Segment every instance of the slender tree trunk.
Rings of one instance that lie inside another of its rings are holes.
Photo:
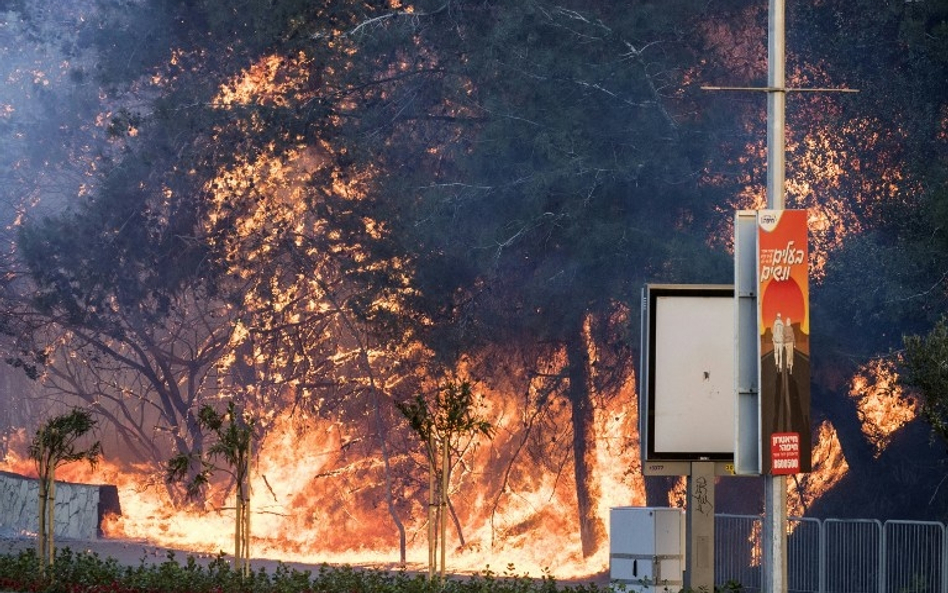
[[[376,434],[378,434],[380,448],[383,461],[383,466],[386,489],[386,501],[389,513],[396,526],[399,536],[399,545],[400,563],[404,566],[407,560],[407,541],[405,528],[396,511],[393,492],[392,475],[389,451],[382,425],[382,421],[378,391],[373,387],[373,405],[376,424]]]
[[[243,513],[243,527],[242,531],[243,539],[243,547],[242,551],[244,562],[244,566],[243,573],[246,578],[250,573],[251,533],[251,510],[250,503],[252,495],[249,474],[252,442],[248,441],[248,448],[242,465],[243,483],[242,492],[244,496]]]
[[[52,565],[54,559],[55,499],[55,461],[49,459],[42,449],[39,456],[38,471],[38,526],[37,543],[40,574],[45,575],[48,567]]]
[[[596,450],[594,416],[594,409],[590,391],[589,358],[581,322],[566,342],[569,383],[568,394],[571,404],[571,420],[573,432],[574,471],[576,485],[578,510],[582,551],[584,558],[594,555],[605,538],[605,527],[602,518],[597,515],[597,510],[600,494],[595,478]]]
[[[466,542],[460,522],[455,509],[449,497],[446,502],[447,506],[447,510],[455,526],[458,537],[458,545],[462,548],[466,547]]]
[[[445,576],[446,554],[446,538],[447,508],[449,477],[449,447],[445,436],[445,441],[441,442],[442,450],[441,478],[439,516],[441,555],[440,576],[443,582]]]
[[[43,451],[41,449],[40,454],[38,485],[38,516],[37,543],[37,553],[38,557],[40,574],[44,576],[46,565],[46,527],[47,511],[46,511],[48,500],[46,470]]]
[[[48,468],[47,500],[46,507],[47,514],[46,527],[46,562],[47,566],[52,566],[54,561],[55,549],[55,508],[56,494],[55,471],[55,465]]]
[[[250,557],[251,549],[250,545],[251,539],[251,523],[250,500],[250,492],[248,488],[244,506],[244,548],[243,552],[245,561],[244,576],[249,576],[250,572]]]
[[[428,516],[428,547],[429,569],[428,571],[429,581],[433,581],[436,570],[437,561],[436,550],[436,482],[437,460],[436,451],[434,447],[434,436],[433,433],[429,435],[428,450],[429,472],[429,493]]]
[[[236,467],[235,466],[237,480],[236,493],[235,534],[235,563],[243,577],[248,577],[250,572],[250,493],[249,474],[250,444],[245,454],[238,455]]]
[[[334,298],[330,297],[331,301],[340,315],[350,334],[357,342],[360,354],[360,358],[369,378],[376,423],[376,431],[378,435],[383,462],[386,487],[386,498],[389,513],[397,529],[399,536],[400,561],[403,566],[407,560],[407,540],[405,528],[397,513],[394,501],[393,484],[389,451],[382,426],[382,421],[378,390],[376,386],[375,374],[368,354],[368,350],[362,339],[362,333],[359,332],[347,313]],[[326,290],[327,294],[332,295],[332,291],[323,282],[319,285]]]
[[[237,485],[235,496],[235,519],[234,548],[234,561],[236,570],[243,572],[243,526],[244,522],[243,517],[243,493],[240,484]]]

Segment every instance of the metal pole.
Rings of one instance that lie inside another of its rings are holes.
[[[767,159],[767,193],[768,209],[784,209],[785,205],[785,106],[786,100],[785,77],[785,11],[784,0],[770,0],[769,12],[768,51],[768,123],[767,142],[768,146]]]
[[[784,209],[785,205],[785,7],[784,0],[769,0],[768,37],[768,105],[767,200],[769,209]],[[764,550],[764,590],[773,593],[787,593],[787,580],[786,527],[787,521],[786,476],[765,476],[763,536]]]

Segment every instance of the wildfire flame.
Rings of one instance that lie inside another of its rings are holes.
[[[310,421],[304,432],[292,418],[278,417],[262,443],[252,477],[252,556],[294,562],[395,567],[398,555],[392,523],[379,499],[378,459],[357,454],[356,439],[343,424],[327,420]],[[520,467],[516,485],[498,494],[487,486],[509,459],[509,447],[523,421],[522,409],[497,393],[489,393],[484,411],[499,424],[494,442],[470,449],[452,492],[465,542],[461,547],[456,530],[449,530],[448,570],[457,573],[482,571],[489,566],[512,564],[522,574],[551,574],[558,578],[581,578],[602,573],[608,566],[608,544],[591,558],[582,559],[570,473]],[[107,537],[137,540],[199,554],[231,553],[233,542],[233,501],[229,483],[217,483],[204,508],[175,509],[161,479],[151,468],[107,460],[93,470],[80,463],[63,467],[57,477],[66,481],[116,484],[124,514],[108,518],[102,526]],[[599,516],[605,517],[612,506],[644,505],[644,490],[639,461],[634,377],[629,376],[618,393],[597,411],[598,448],[596,472],[600,489]],[[902,399],[892,362],[880,359],[867,364],[852,378],[850,396],[857,400],[865,433],[882,451],[895,431],[917,416],[916,403]],[[839,483],[849,469],[833,425],[825,419],[817,429],[812,472],[788,480],[788,511],[791,516],[806,516],[808,507]],[[405,518],[409,537],[408,567],[421,568],[427,558],[423,498],[406,491],[397,494],[414,501]],[[24,430],[0,466],[25,475],[36,475],[31,460],[15,452],[27,448]],[[684,479],[668,494],[671,506],[685,506]]]
[[[897,382],[898,376],[893,362],[885,359],[875,359],[863,367],[852,379],[849,396],[856,401],[863,433],[874,444],[876,458],[882,453],[889,443],[894,432],[918,416],[918,403],[913,399],[903,397],[901,386]]]
[[[361,457],[348,447],[350,438],[343,426],[330,421],[315,421],[302,433],[290,418],[278,419],[260,446],[252,477],[252,557],[295,562],[395,567],[399,555],[395,530],[383,504],[366,505],[367,491],[378,491],[378,459]],[[592,558],[582,558],[570,472],[527,472],[498,499],[483,485],[505,463],[504,442],[495,442],[490,446],[479,446],[465,462],[469,470],[463,476],[464,484],[455,484],[453,498],[466,541],[463,549],[449,527],[448,570],[459,574],[512,565],[519,574],[550,574],[558,578],[579,578],[603,573],[608,568],[608,543]],[[233,494],[226,483],[217,483],[204,508],[175,509],[161,478],[150,468],[104,460],[94,470],[83,464],[71,464],[58,470],[57,480],[117,485],[123,515],[110,517],[102,524],[106,537],[135,540],[198,554],[232,553],[233,549]],[[598,513],[605,518],[610,507],[644,504],[644,487],[638,464],[637,439],[631,438],[637,421],[634,386],[630,379],[608,409],[599,410],[596,418],[600,436],[597,473],[602,494]],[[408,567],[421,568],[427,560],[423,498],[417,496],[406,525],[409,534]],[[495,441],[516,436],[519,419],[498,397],[487,404],[492,417],[504,418]],[[35,476],[32,461],[14,451],[25,448],[25,436],[21,434],[22,446],[14,446],[2,464],[6,470]]]
[[[809,506],[821,496],[833,488],[845,475],[849,468],[841,447],[836,430],[829,421],[823,421],[817,431],[817,441],[812,451],[812,473],[798,475],[788,482],[788,516],[806,516]]]

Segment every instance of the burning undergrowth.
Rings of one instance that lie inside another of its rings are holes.
[[[427,550],[427,468],[417,439],[394,412],[386,420],[392,481],[388,485],[377,434],[340,421],[309,419],[305,424],[290,416],[279,416],[257,448],[252,473],[252,556],[290,561],[399,566],[398,529],[387,503],[389,492],[407,535],[406,566],[423,567]],[[576,492],[568,434],[555,429],[569,424],[570,407],[555,393],[544,394],[539,411],[535,381],[519,399],[485,390],[478,406],[495,427],[492,438],[474,438],[458,450],[451,481],[447,539],[449,550],[447,568],[453,572],[475,572],[502,562],[534,575],[550,573],[559,578],[598,574],[608,567],[608,543],[603,544],[595,555],[583,559],[576,508]],[[108,518],[102,526],[107,537],[131,539],[210,555],[233,549],[233,484],[224,478],[215,482],[203,501],[182,504],[154,465],[117,462],[108,458],[93,471],[79,464],[64,467],[56,477],[68,481],[116,484],[124,514]],[[645,505],[643,480],[639,467],[634,379],[630,375],[615,395],[596,399],[597,460],[593,471],[600,495],[596,513],[607,518],[610,506]],[[851,471],[832,423],[823,420],[814,436],[814,471],[788,482],[790,515],[802,516]],[[852,397],[858,401],[875,443],[884,443],[911,418],[905,415],[912,410],[889,386],[892,370],[878,362],[867,366],[852,380]],[[21,454],[28,438],[22,430],[3,463],[5,470],[33,474],[32,462]]]
[[[606,544],[592,558],[582,558],[570,449],[550,427],[568,425],[569,406],[552,404],[544,413],[549,426],[540,426],[532,398],[505,398],[493,393],[481,402],[482,413],[495,424],[494,437],[468,442],[458,453],[451,480],[447,539],[449,550],[447,565],[451,571],[478,571],[502,561],[537,576],[549,569],[557,576],[579,576],[603,572],[608,564]],[[291,417],[276,419],[265,439],[256,446],[258,453],[252,469],[252,556],[290,561],[393,565],[399,561],[398,530],[386,504],[387,484],[377,434],[357,434],[354,427],[327,420],[312,420],[302,425]],[[233,550],[233,484],[224,478],[215,482],[203,502],[175,503],[174,491],[153,466],[112,461],[106,460],[93,471],[77,465],[64,467],[57,476],[60,480],[116,484],[124,515],[107,519],[103,527],[107,537],[148,541],[163,546],[210,554]],[[597,513],[604,518],[612,505],[644,504],[641,475],[629,469],[637,465],[636,420],[632,378],[595,417],[600,442],[594,474],[601,493]],[[421,566],[426,559],[427,469],[416,439],[394,414],[387,419],[394,506],[407,532],[407,564]],[[31,461],[11,452],[3,464],[13,472],[32,473]]]

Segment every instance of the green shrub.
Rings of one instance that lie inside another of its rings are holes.
[[[243,575],[221,554],[204,567],[191,556],[181,565],[171,551],[160,564],[150,564],[143,558],[137,566],[122,566],[113,558],[104,559],[95,554],[75,553],[67,547],[58,550],[52,571],[42,577],[38,572],[36,550],[27,550],[15,555],[0,555],[0,591],[51,593],[554,593],[609,593],[607,588],[592,584],[560,587],[552,577],[545,575],[539,579],[517,575],[511,565],[501,576],[489,570],[470,577],[460,577],[429,581],[425,574],[402,571],[363,570],[348,566],[334,567],[323,565],[316,572],[302,571],[280,564],[269,574],[263,569]]]

